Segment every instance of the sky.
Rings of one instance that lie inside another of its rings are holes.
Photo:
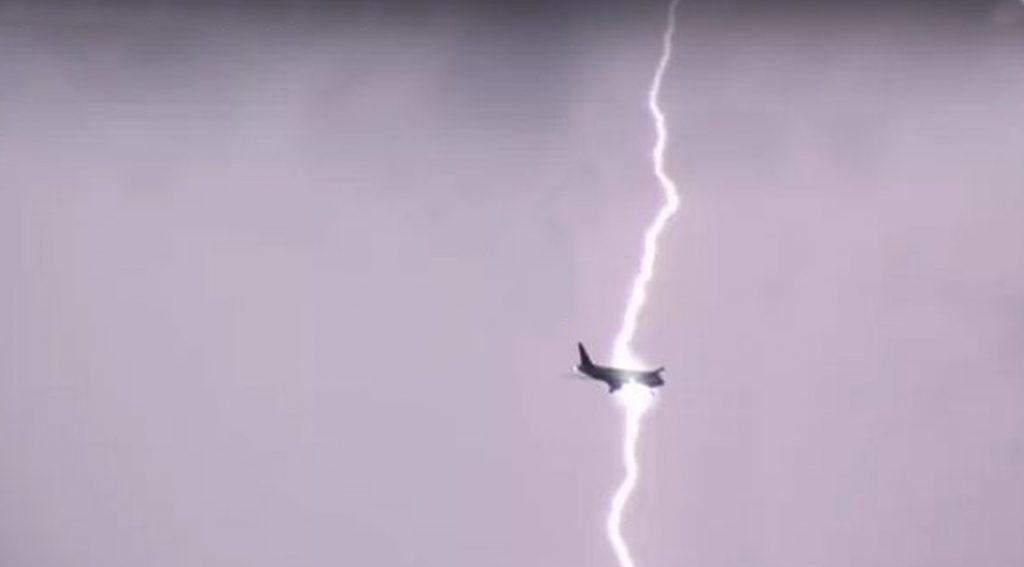
[[[598,360],[607,357],[659,191],[647,160],[653,134],[644,99],[658,53],[664,6],[659,2],[456,2],[436,3],[4,1],[0,3],[0,517],[0,564],[22,567],[219,566],[615,566],[602,529],[607,502],[620,479],[620,414],[602,386],[566,376],[580,339]],[[640,444],[641,480],[624,525],[641,567],[1014,566],[1024,564],[1024,254],[1024,61],[1024,4],[1006,1],[829,4],[684,1],[663,100],[669,127],[668,166],[683,190],[683,208],[669,228],[635,346],[641,357],[668,370]]]

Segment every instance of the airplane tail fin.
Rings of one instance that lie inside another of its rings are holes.
[[[578,343],[578,348],[580,356],[580,363],[579,367],[582,369],[593,367],[594,365],[582,343]]]

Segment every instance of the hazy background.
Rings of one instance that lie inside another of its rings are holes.
[[[581,338],[603,359],[611,343],[646,224],[660,198],[646,159],[653,134],[643,99],[657,55],[662,2],[361,2],[16,2],[0,1],[0,564],[13,567],[228,566],[614,566],[603,532],[604,510],[620,477],[618,412],[600,385],[564,378]],[[669,371],[642,441],[643,478],[625,524],[642,567],[852,566],[1017,567],[1024,561],[1024,6],[1017,2],[819,3],[683,2],[677,47],[663,96],[672,135],[668,163],[685,190],[685,209],[670,228],[638,339],[640,353]]]

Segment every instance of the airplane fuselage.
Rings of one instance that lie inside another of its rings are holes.
[[[575,366],[575,371],[591,379],[605,383],[609,388],[609,392],[614,392],[627,384],[640,384],[652,388],[664,386],[664,381],[660,375],[664,367],[653,370],[631,370],[597,365],[592,362],[582,344],[579,343],[580,363]]]

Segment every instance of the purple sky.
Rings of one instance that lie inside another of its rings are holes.
[[[616,328],[646,224],[660,195],[646,160],[652,133],[643,98],[657,54],[663,6],[568,3],[508,13],[457,2],[408,14],[364,6],[343,14],[273,8],[116,9],[97,2],[40,7],[10,0],[0,6],[0,565],[16,567],[327,566],[614,567],[602,529],[607,501],[620,478],[619,415],[601,386],[566,378],[578,338],[604,359]],[[1024,563],[1024,64],[1024,7],[1017,2],[865,9],[772,12],[743,2],[700,7],[682,3],[676,55],[663,92],[671,133],[668,163],[684,191],[684,209],[670,228],[636,344],[641,355],[669,370],[641,444],[642,483],[626,517],[626,532],[641,567],[1018,567]]]

